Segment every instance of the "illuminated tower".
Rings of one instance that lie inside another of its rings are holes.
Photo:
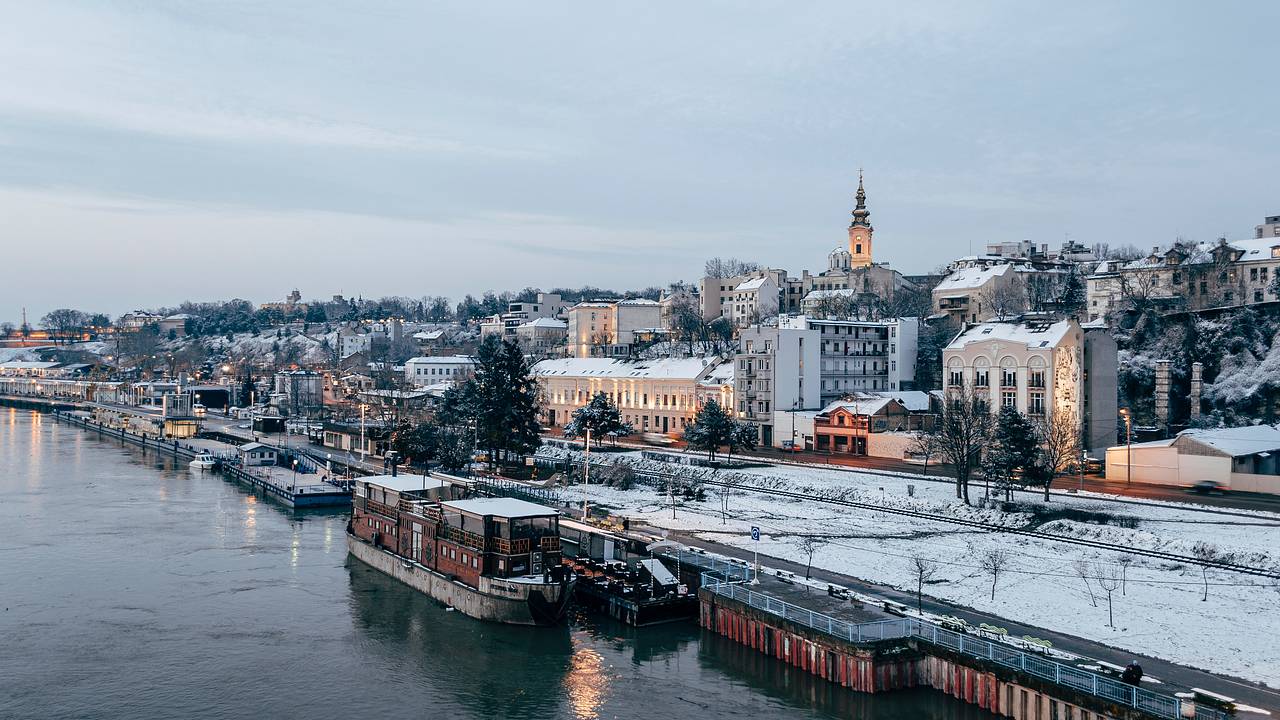
[[[872,244],[873,228],[869,221],[869,212],[866,208],[866,194],[863,186],[862,173],[860,169],[859,174],[859,184],[856,196],[856,206],[852,214],[852,221],[849,227],[849,251],[851,258],[851,266],[855,268],[866,267],[872,265]]]

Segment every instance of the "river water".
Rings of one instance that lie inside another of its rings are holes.
[[[637,630],[592,615],[575,615],[565,629],[498,627],[461,616],[348,558],[344,541],[345,512],[293,512],[217,475],[194,473],[183,464],[21,410],[0,409],[0,718],[603,718],[987,718],[992,716],[940,694],[922,690],[871,697],[854,694],[735,645],[690,623]]]

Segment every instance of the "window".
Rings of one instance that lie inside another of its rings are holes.
[[[1263,302],[1263,292],[1260,290],[1255,290],[1253,294],[1253,302]]]
[[[1180,272],[1173,272],[1171,278],[1171,283],[1175,285],[1181,284],[1182,280],[1182,276]]]
[[[1002,367],[1001,370],[1001,379],[1002,387],[1017,387],[1017,373],[1016,368]]]
[[[1034,416],[1043,416],[1045,412],[1045,403],[1044,405],[1045,396],[1043,392],[1031,392],[1029,397],[1028,414]]]
[[[1207,287],[1207,281],[1200,281],[1200,294],[1205,295],[1203,294],[1208,294]]]
[[[1250,280],[1255,282],[1259,279],[1258,272],[1258,268],[1250,268]]]
[[[1001,392],[1001,403],[1002,407],[1014,408],[1016,405],[1016,391],[1006,390]]]

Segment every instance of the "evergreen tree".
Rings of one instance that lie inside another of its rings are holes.
[[[498,450],[527,455],[540,445],[540,428],[537,421],[538,407],[538,387],[530,371],[531,366],[515,343],[490,336],[479,346],[476,371],[463,385],[445,394],[440,412],[442,421],[457,427],[467,425],[474,431],[476,444],[488,450],[491,463],[495,462]]]
[[[756,426],[748,422],[735,420],[731,420],[731,429],[726,443],[728,450],[728,459],[731,460],[732,454],[735,450],[752,450],[756,448],[758,439],[758,432]]]
[[[700,408],[693,424],[686,428],[683,438],[691,449],[708,451],[708,460],[714,460],[715,454],[719,447],[728,443],[734,432],[734,421],[715,400],[711,398]]]
[[[986,458],[986,471],[989,477],[995,480],[998,488],[1004,489],[1007,501],[1012,499],[1012,488],[1021,476],[1037,472],[1038,441],[1035,426],[1021,413],[1009,406],[1001,407],[992,437],[992,442]]]
[[[256,386],[251,375],[246,375],[242,382],[239,394],[239,407],[248,407],[256,398]]]
[[[1068,274],[1063,286],[1060,301],[1061,309],[1069,316],[1074,315],[1084,308],[1086,300],[1086,289],[1079,273],[1074,270]]]
[[[565,427],[566,436],[586,437],[588,430],[597,443],[605,436],[611,434],[615,437],[623,437],[634,433],[634,426],[623,421],[618,409],[609,396],[602,392],[597,392],[588,404],[574,411],[572,419]]]

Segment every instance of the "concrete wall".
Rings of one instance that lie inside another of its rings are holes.
[[[904,459],[907,451],[914,441],[916,435],[908,433],[899,433],[888,432],[884,433],[872,433],[867,436],[867,451],[869,456],[899,459]]]
[[[1132,448],[1132,481],[1136,482],[1186,487],[1202,480],[1212,480],[1225,486],[1232,487],[1231,458],[1180,454],[1175,447],[1138,447]],[[1115,481],[1128,479],[1126,447],[1122,445],[1106,449],[1106,475],[1109,480]],[[1263,476],[1240,476],[1245,477],[1267,477]],[[1280,486],[1280,478],[1275,479]]]

